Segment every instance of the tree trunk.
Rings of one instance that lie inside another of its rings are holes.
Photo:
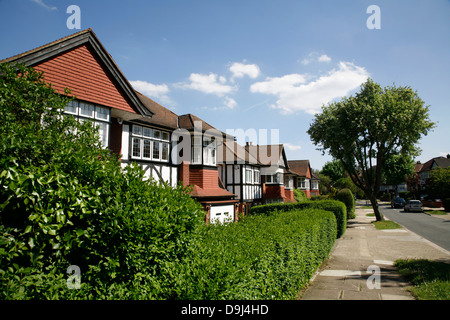
[[[385,219],[379,210],[378,203],[377,204],[376,194],[372,194],[369,198],[370,201],[372,205],[374,212],[374,213],[376,217],[376,221],[382,221]]]

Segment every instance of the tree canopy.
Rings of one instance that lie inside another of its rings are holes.
[[[369,78],[361,87],[359,92],[354,95],[322,107],[322,112],[315,115],[315,118],[308,131],[312,141],[323,153],[327,152],[335,159],[340,161],[354,183],[362,190],[371,202],[378,220],[383,220],[382,216],[378,209],[376,194],[382,182],[382,170],[387,160],[394,154],[405,156],[417,156],[421,150],[415,144],[434,127],[434,123],[429,119],[429,108],[413,89],[409,87],[395,86],[382,87]]]

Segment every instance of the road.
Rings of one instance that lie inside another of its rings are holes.
[[[424,238],[449,251],[450,251],[450,220],[443,219],[431,216],[424,213],[420,213],[406,212],[402,209],[391,209],[390,205],[380,205],[380,210],[383,215],[389,219],[396,222],[413,232]]]

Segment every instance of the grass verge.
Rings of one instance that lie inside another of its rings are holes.
[[[401,228],[401,226],[393,221],[386,220],[384,221],[374,221],[372,222],[377,230],[390,229],[396,229]]]
[[[411,292],[420,300],[450,300],[450,264],[422,259],[400,259],[395,261],[395,265],[408,282],[412,284]]]
[[[423,212],[435,215],[446,215],[447,213],[443,210],[426,210]]]

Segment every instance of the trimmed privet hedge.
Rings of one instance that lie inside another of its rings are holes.
[[[204,226],[199,232],[199,237],[192,249],[191,259],[184,261],[179,270],[180,283],[178,288],[182,290],[177,298],[186,299],[295,299],[300,290],[306,285],[323,260],[327,258],[335,241],[336,227],[336,220],[331,212],[315,209],[297,210],[299,209],[274,215],[246,216],[245,221],[237,224]]]
[[[335,214],[337,225],[337,230],[336,237],[338,238],[342,236],[345,232],[347,223],[347,210],[345,205],[341,201],[333,200],[320,200],[318,201],[312,201],[293,203],[281,203],[269,204],[252,207],[250,210],[250,215],[272,215],[276,213],[298,209],[306,209],[310,208],[319,209],[330,211]]]
[[[354,196],[351,190],[347,188],[343,188],[345,189],[341,189],[336,195],[335,198],[345,204],[347,211],[347,220],[356,218],[355,209],[355,201]]]

